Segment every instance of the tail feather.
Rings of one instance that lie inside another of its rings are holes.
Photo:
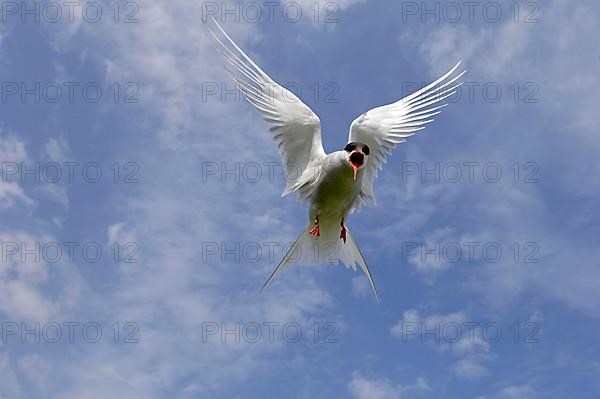
[[[268,287],[277,275],[278,275],[293,262],[314,263],[337,263],[342,262],[345,266],[356,270],[356,264],[358,264],[368,278],[370,284],[376,299],[379,303],[377,289],[364,257],[347,228],[347,240],[345,243],[340,239],[333,239],[333,236],[325,231],[319,238],[315,238],[309,234],[312,226],[308,226],[301,234],[272,273],[259,292],[261,293]]]
[[[272,273],[268,279],[262,287],[260,291],[261,294],[270,284],[274,278],[286,268],[290,264],[293,259],[294,252],[302,249],[304,243],[310,235],[309,236],[310,227],[307,227],[300,235],[281,261]]]
[[[360,250],[354,240],[349,230],[347,228],[347,240],[346,244],[342,243],[338,245],[343,247],[348,244],[349,250],[345,252],[351,252],[352,262],[356,261],[364,272],[368,279],[374,294],[377,302],[380,302],[378,296],[377,290],[373,279],[369,269],[365,260]],[[344,264],[347,263],[343,260]]]

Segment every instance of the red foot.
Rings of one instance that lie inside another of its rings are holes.
[[[346,228],[342,226],[342,229],[340,234],[340,238],[343,239],[344,243],[346,243],[347,236],[347,232]]]
[[[314,236],[316,238],[320,236],[319,226],[320,225],[316,224],[315,227],[308,233]]]

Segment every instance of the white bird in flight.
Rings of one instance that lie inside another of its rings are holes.
[[[456,93],[456,89],[463,84],[456,82],[467,72],[455,73],[460,65],[460,61],[447,73],[432,83],[396,102],[372,109],[357,118],[351,123],[348,142],[344,149],[327,154],[322,146],[320,118],[295,95],[273,80],[244,53],[213,18],[212,22],[217,28],[217,32],[209,26],[208,30],[215,42],[215,46],[229,64],[226,68],[246,98],[271,125],[270,131],[278,149],[288,175],[287,183],[282,196],[296,192],[301,202],[309,201],[309,214],[307,226],[262,287],[261,292],[272,282],[274,278],[293,262],[341,263],[356,270],[357,263],[366,275],[377,300],[377,290],[366,262],[345,223],[349,213],[357,210],[367,201],[375,202],[373,185],[379,171],[394,148],[433,121],[432,117],[440,113],[442,108],[448,105],[440,103]],[[291,170],[296,177],[291,178]]]

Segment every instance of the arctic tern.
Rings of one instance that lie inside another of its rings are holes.
[[[373,279],[365,260],[346,225],[348,214],[357,210],[366,202],[375,202],[373,185],[379,171],[394,148],[433,121],[432,117],[440,113],[442,108],[449,105],[440,103],[456,93],[456,89],[463,84],[457,82],[466,72],[457,73],[460,61],[449,71],[434,82],[396,102],[372,109],[356,118],[350,126],[348,144],[341,150],[327,154],[322,146],[320,118],[295,95],[272,79],[240,49],[213,17],[212,23],[217,29],[207,26],[217,49],[228,63],[227,70],[245,97],[272,126],[270,130],[288,174],[287,184],[281,196],[297,192],[300,202],[309,201],[308,224],[263,286],[261,292],[272,282],[274,278],[293,262],[336,263],[342,262],[346,267],[356,269],[357,263],[367,276],[376,299],[379,300]]]

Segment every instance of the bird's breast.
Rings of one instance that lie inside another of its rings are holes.
[[[332,160],[325,165],[312,199],[312,205],[318,212],[321,218],[329,216],[336,218],[345,217],[350,209],[353,202],[360,191],[362,181],[363,169],[360,170],[355,181],[354,176],[353,169],[344,157]]]

